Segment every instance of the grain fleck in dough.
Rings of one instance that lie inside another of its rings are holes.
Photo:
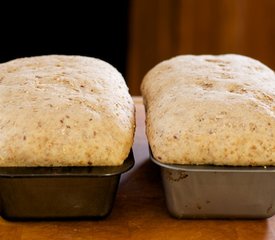
[[[84,166],[121,165],[127,156],[132,145],[135,125],[134,121],[134,105],[124,80],[120,73],[109,64],[98,59],[78,56],[67,56],[51,55],[45,56],[17,59],[0,65],[0,166]]]
[[[154,157],[158,160],[165,163],[192,164],[206,164],[242,166],[249,165],[275,165],[275,75],[273,71],[258,61],[244,56],[229,54],[220,56],[204,55],[199,56],[187,55],[179,56],[163,62],[154,67],[144,78],[141,88],[147,112],[147,134]]]

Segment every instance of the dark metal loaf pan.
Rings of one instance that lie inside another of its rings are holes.
[[[166,199],[167,208],[171,215],[177,218],[244,218],[248,219],[267,218],[275,215],[275,167],[239,167],[217,166],[203,166],[187,165],[163,164],[152,157],[153,162],[161,167],[162,180]]]
[[[133,167],[134,163],[133,153],[131,152],[128,157],[121,166],[107,167],[21,167],[0,167],[0,212],[2,217],[9,220],[32,219],[80,218],[102,218],[107,216],[111,211],[116,194],[121,174],[127,171]]]

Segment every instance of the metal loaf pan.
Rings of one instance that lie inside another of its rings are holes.
[[[0,167],[0,213],[3,218],[11,220],[30,219],[83,218],[102,218],[107,216],[111,211],[116,194],[121,174],[132,168],[134,164],[134,159],[132,151],[121,166],[103,167],[92,166],[90,167]]]
[[[164,164],[155,159],[151,153],[151,158],[153,162],[160,166],[167,207],[171,215],[177,218],[241,218],[250,219],[267,218],[275,215],[275,167],[244,167],[188,165]]]

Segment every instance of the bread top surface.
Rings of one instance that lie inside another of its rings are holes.
[[[121,165],[128,155],[132,145],[135,125],[134,110],[134,105],[122,75],[111,65],[101,60],[89,57],[75,56],[51,55],[18,59],[0,65],[0,127],[1,131],[0,140],[0,166],[102,166]]]
[[[239,165],[275,165],[275,75],[273,71],[258,61],[247,57],[233,54],[215,56],[211,55],[182,55],[160,63],[156,66],[144,77],[141,88],[147,113],[147,134],[152,152],[156,159],[165,163],[190,164]]]

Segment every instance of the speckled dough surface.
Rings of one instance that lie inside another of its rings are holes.
[[[147,134],[154,157],[158,160],[165,163],[192,164],[240,165],[275,165],[275,75],[273,71],[258,61],[244,56],[230,54],[217,56],[207,55],[196,56],[190,55],[179,56],[163,62],[154,67],[144,78],[141,88],[147,112]]]
[[[64,56],[53,55],[47,56],[17,59],[0,65],[0,166],[56,166],[121,165],[128,155],[132,145],[135,125],[134,121],[134,105],[122,75],[111,65],[98,59],[78,56]]]

